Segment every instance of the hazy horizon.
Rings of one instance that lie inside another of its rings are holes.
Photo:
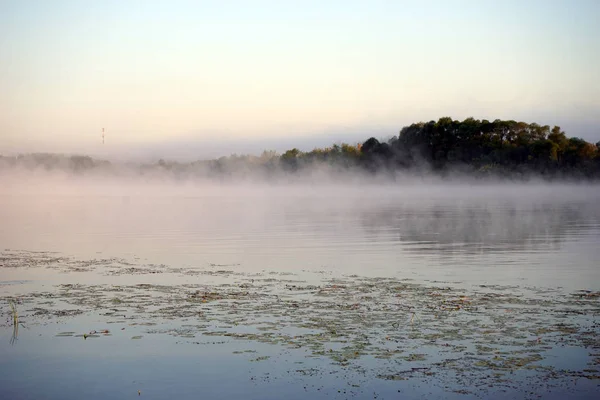
[[[393,136],[393,132],[381,128],[372,130],[369,135],[358,129],[349,129],[345,132],[339,133],[333,131],[320,134],[268,138],[236,137],[210,139],[206,138],[182,137],[155,143],[147,143],[143,142],[134,144],[118,143],[93,144],[85,146],[80,145],[64,146],[43,145],[1,148],[0,155],[11,156],[22,154],[42,153],[83,155],[111,161],[131,161],[135,162],[152,161],[163,159],[172,161],[185,162],[226,157],[234,154],[243,155],[259,155],[264,151],[274,151],[281,153],[293,148],[297,148],[302,151],[309,151],[315,148],[324,148],[336,144],[346,143],[355,144],[362,143],[371,136],[381,139]]]
[[[600,15],[600,3],[593,1],[489,1],[365,2],[277,2],[264,0],[249,5],[242,2],[133,2],[107,1],[95,4],[72,1],[0,1],[0,153],[35,152],[81,153],[104,158],[121,158],[121,154],[144,158],[207,158],[239,153],[257,153],[264,149],[311,148],[337,142],[363,141],[369,137],[391,137],[408,124],[448,116],[458,119],[512,119],[560,126],[569,134],[593,142],[600,141],[600,82],[596,69],[600,60],[600,29],[594,16]],[[102,146],[101,129],[106,128],[106,144]]]
[[[207,159],[214,159],[235,154],[259,155],[264,151],[275,151],[280,153],[293,148],[297,148],[302,151],[309,151],[315,148],[325,148],[335,144],[347,143],[352,144],[362,143],[370,137],[386,140],[391,137],[398,135],[400,128],[396,129],[377,126],[370,129],[362,128],[343,128],[330,130],[312,134],[275,137],[218,137],[210,138],[206,137],[184,136],[157,142],[123,143],[112,143],[107,140],[102,144],[101,135],[98,143],[76,144],[51,144],[38,143],[34,145],[26,144],[19,146],[0,146],[0,155],[11,156],[20,154],[37,153],[75,154],[113,161],[131,161],[138,162],[165,159],[173,161],[186,162]],[[595,127],[582,125],[577,126],[573,131],[561,126],[570,137],[579,137],[595,144],[596,139],[591,133],[599,132]],[[571,134],[571,132],[579,132],[588,134]]]

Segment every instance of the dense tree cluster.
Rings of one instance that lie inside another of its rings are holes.
[[[416,123],[403,128],[398,135],[384,142],[372,137],[363,143],[354,145],[344,144],[303,152],[296,148],[288,150],[281,155],[267,150],[261,156],[243,155],[234,155],[213,160],[207,160],[185,163],[160,160],[156,163],[132,166],[128,168],[140,174],[162,173],[182,177],[268,176],[279,173],[289,174],[315,167],[326,166],[330,169],[346,171],[358,170],[376,173],[402,171],[408,173],[426,171],[439,174],[447,174],[459,171],[479,176],[519,176],[525,174],[537,174],[550,177],[600,178],[600,142],[594,145],[579,138],[567,137],[560,127],[513,121],[467,119],[460,121],[445,117],[435,121]],[[78,173],[95,170],[117,172],[120,168],[107,161],[99,161],[86,156],[66,156],[50,154],[30,154],[13,157],[0,157],[0,167],[42,168],[48,170],[66,170]]]
[[[465,167],[475,172],[486,172],[495,171],[506,174],[518,172],[531,172],[554,175],[562,173],[589,176],[596,176],[600,171],[600,142],[594,145],[579,138],[568,138],[560,127],[513,121],[466,119],[462,122],[445,117],[435,121],[413,124],[402,129],[399,135],[384,143],[372,138],[363,143],[362,154],[368,167],[417,168],[425,165],[439,171],[451,170],[455,167]]]

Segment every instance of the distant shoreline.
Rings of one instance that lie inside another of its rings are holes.
[[[69,155],[45,153],[21,154],[17,156],[0,156],[0,172],[13,170],[28,171],[66,172],[81,175],[129,175],[172,177],[178,179],[210,178],[223,179],[249,178],[266,179],[288,176],[310,176],[329,175],[340,178],[346,175],[359,175],[367,179],[371,176],[386,178],[432,176],[441,178],[468,177],[479,179],[524,180],[535,177],[545,180],[597,180],[600,176],[600,142],[593,144],[579,138],[569,137],[557,126],[552,128],[534,123],[496,120],[492,122],[470,118],[460,121],[445,117],[435,121],[416,123],[403,128],[398,135],[387,141],[380,141],[373,137],[360,144],[335,144],[330,147],[304,152],[294,148],[279,154],[273,151],[265,151],[260,155],[234,155],[214,159],[183,162],[160,160],[154,163],[113,163],[83,155]]]

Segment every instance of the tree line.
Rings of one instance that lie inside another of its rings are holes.
[[[330,147],[304,151],[294,148],[279,154],[273,151],[265,151],[260,156],[248,155],[234,155],[211,160],[201,160],[188,163],[160,160],[155,163],[127,166],[142,174],[160,172],[181,176],[228,176],[258,173],[266,175],[277,173],[293,173],[317,166],[325,166],[339,170],[361,170],[369,173],[392,172],[418,173],[425,171],[444,175],[458,171],[476,176],[517,176],[527,174],[535,174],[550,177],[600,178],[600,142],[593,144],[576,137],[568,137],[560,127],[498,119],[493,121],[470,118],[459,121],[446,116],[435,121],[414,123],[401,129],[399,134],[387,140],[379,140],[373,137],[359,144],[335,144]],[[116,171],[118,166],[86,156],[69,156],[39,153],[0,158],[0,168],[19,166],[27,168],[59,169],[82,173],[93,170]]]
[[[463,167],[474,172],[496,172],[508,174],[518,172],[531,172],[550,175],[561,173],[589,176],[597,175],[600,171],[600,142],[593,144],[576,137],[568,137],[560,127],[521,122],[510,120],[506,121],[497,119],[492,122],[470,118],[460,121],[445,117],[435,121],[417,123],[403,128],[398,135],[383,143],[374,138],[369,138],[362,146],[361,151],[367,165],[372,168],[379,168],[382,164],[386,167],[399,168],[413,168],[425,165],[429,166],[434,170],[442,171],[458,167]]]
[[[357,146],[344,144],[302,153],[297,149],[288,150],[280,158],[283,165],[292,170],[311,164],[316,160],[330,162],[344,167],[359,166],[370,171],[419,171],[424,169],[442,174],[458,170],[484,176],[492,174],[508,176],[527,173],[556,176],[600,177],[600,142],[593,144],[576,137],[568,137],[560,127],[498,119],[493,121],[470,118],[459,121],[446,116],[436,121],[415,123],[403,128],[398,135],[384,142],[372,137]]]

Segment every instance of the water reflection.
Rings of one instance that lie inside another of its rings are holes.
[[[0,241],[5,249],[56,251],[81,258],[110,257],[129,257],[159,264],[198,266],[211,264],[238,265],[246,271],[268,268],[291,270],[332,268],[347,273],[368,270],[386,277],[410,269],[438,274],[436,268],[449,266],[462,274],[457,280],[471,278],[474,268],[490,264],[517,265],[523,269],[542,265],[547,270],[559,271],[568,264],[571,271],[586,271],[593,275],[598,252],[594,244],[600,236],[600,193],[592,187],[588,190],[550,187],[526,191],[501,188],[453,190],[447,188],[342,190],[321,193],[315,189],[304,192],[281,189],[247,192],[242,189],[225,192],[196,192],[187,196],[154,194],[130,196],[124,202],[121,196],[45,196],[43,202],[33,196],[10,196],[3,198],[5,207],[0,208],[0,220],[6,221],[10,229],[0,230]]]
[[[541,203],[525,205],[508,202],[493,204],[459,202],[454,204],[404,204],[364,210],[360,211],[360,221],[368,237],[376,238],[394,238],[405,245],[408,251],[449,253],[462,252],[467,253],[558,250],[563,242],[573,236],[599,233],[600,215],[598,207],[587,203],[562,204],[550,203]]]

